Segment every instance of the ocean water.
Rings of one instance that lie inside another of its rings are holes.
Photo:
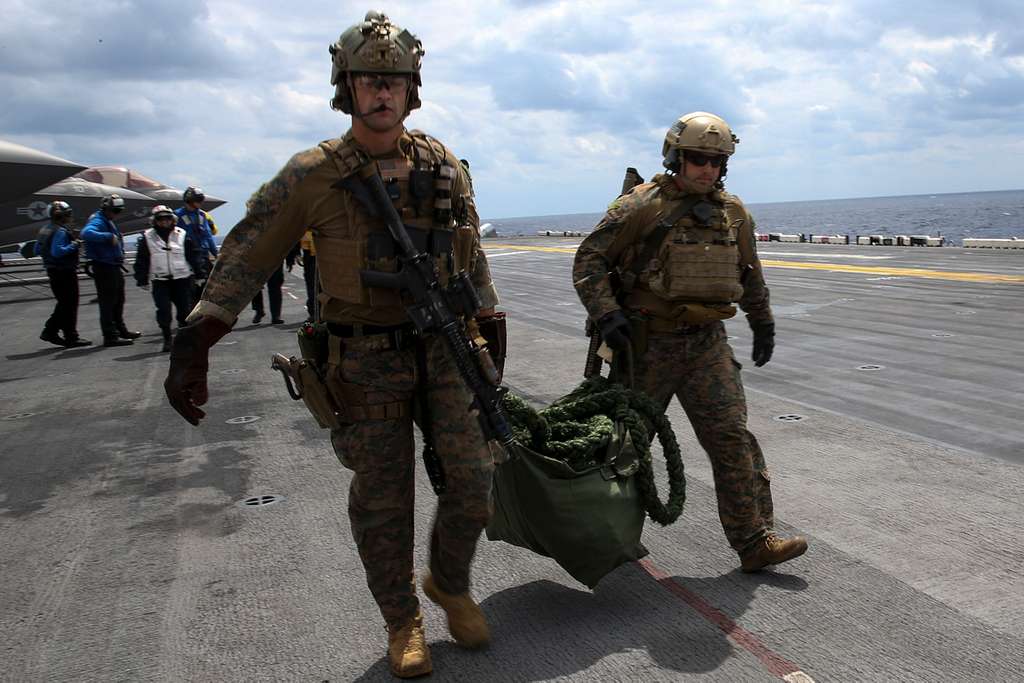
[[[759,232],[850,235],[852,241],[855,235],[885,234],[945,236],[948,244],[959,245],[964,237],[1024,237],[1024,190],[965,193],[749,204]],[[539,230],[557,230],[590,231],[601,218],[602,212],[483,220],[492,224],[500,235],[534,235]]]

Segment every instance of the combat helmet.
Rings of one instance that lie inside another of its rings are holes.
[[[150,220],[152,225],[155,225],[157,220],[160,218],[169,218],[176,221],[177,218],[173,211],[167,206],[162,204],[154,206],[151,210]]]
[[[54,200],[49,206],[47,212],[50,219],[56,223],[60,223],[73,217],[73,209],[68,203],[60,200]]]
[[[424,53],[420,40],[407,30],[397,26],[382,12],[368,11],[363,22],[353,25],[342,33],[338,40],[329,47],[333,62],[331,82],[337,89],[331,101],[332,108],[351,115],[353,108],[353,95],[349,87],[346,76],[351,73],[366,72],[390,74],[408,74],[411,80],[406,102],[406,114],[421,106],[417,87],[421,85],[420,73],[421,59]]]
[[[671,171],[678,172],[680,167],[680,150],[690,150],[706,154],[731,156],[735,151],[735,146],[739,141],[725,121],[716,115],[705,112],[692,112],[679,118],[667,132],[663,146],[662,154],[664,158],[663,165]],[[725,167],[723,163],[721,176],[725,177]]]

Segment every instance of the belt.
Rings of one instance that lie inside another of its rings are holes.
[[[677,324],[672,321],[659,318],[651,318],[648,323],[648,329],[652,332],[666,334],[687,335],[699,333],[708,329],[711,323],[697,324],[689,324],[683,323]]]
[[[335,336],[348,339],[386,335],[392,349],[403,349],[414,336],[415,329],[413,325],[407,324],[392,326],[383,326],[352,324],[344,324],[327,322],[328,333]]]

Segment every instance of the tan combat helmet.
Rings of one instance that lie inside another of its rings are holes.
[[[705,112],[692,112],[681,117],[672,125],[666,135],[662,151],[665,168],[678,173],[680,166],[680,150],[691,150],[706,154],[731,156],[735,150],[735,146],[739,141],[725,121],[716,115]]]
[[[354,25],[344,31],[336,42],[329,47],[333,62],[331,82],[336,88],[336,95],[331,101],[332,108],[351,115],[353,108],[353,95],[348,85],[346,74],[364,72],[394,74],[409,74],[412,80],[407,96],[406,114],[421,105],[417,87],[421,85],[420,74],[421,59],[424,53],[421,42],[412,33],[393,24],[383,12],[368,11],[363,22]]]

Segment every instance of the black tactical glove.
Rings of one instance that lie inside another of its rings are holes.
[[[752,359],[756,367],[760,367],[766,364],[771,359],[774,348],[774,334],[775,326],[773,322],[751,322],[750,326],[753,332],[753,336]]]
[[[230,331],[231,327],[219,319],[209,316],[202,316],[192,323],[180,328],[174,337],[170,355],[170,368],[164,384],[165,392],[172,407],[189,422],[195,426],[206,414],[198,406],[205,404],[208,398],[207,384],[208,358],[209,350],[216,342]]]
[[[602,316],[597,322],[602,338],[609,348],[615,351],[623,351],[630,345],[630,322],[622,310],[614,310]]]

